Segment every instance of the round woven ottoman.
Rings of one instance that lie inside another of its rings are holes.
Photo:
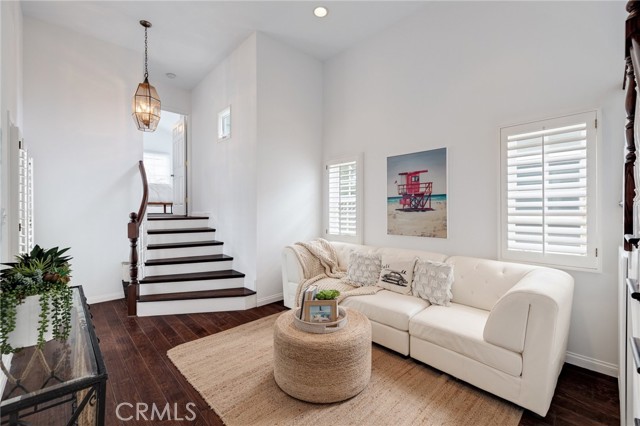
[[[294,327],[293,310],[283,314],[277,319],[274,328],[274,375],[276,383],[287,394],[301,400],[317,403],[331,403],[345,400],[359,394],[369,383],[371,372],[371,325],[367,317],[357,311],[347,309],[348,323],[342,330],[327,334],[315,334],[302,331]]]

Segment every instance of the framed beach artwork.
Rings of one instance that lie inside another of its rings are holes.
[[[394,235],[414,236],[438,238],[447,238],[448,234],[447,195],[447,148],[440,148],[431,150],[395,156],[387,157],[387,234]]]

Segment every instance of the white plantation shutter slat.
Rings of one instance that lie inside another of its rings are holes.
[[[521,242],[514,240],[509,240],[508,245],[509,249],[518,250],[534,251],[538,251],[542,248],[542,244],[529,244]]]
[[[537,242],[542,243],[543,239],[541,234],[527,233],[520,233],[520,234],[513,232],[515,233],[510,233],[510,237],[513,241],[524,242]]]
[[[503,231],[502,245],[508,250],[501,253],[506,257],[513,256],[517,259],[539,261],[549,258],[558,259],[558,255],[569,257],[595,257],[595,250],[591,252],[595,239],[595,232],[586,232],[593,222],[588,216],[595,206],[595,188],[589,188],[591,174],[595,172],[595,161],[590,156],[590,140],[595,144],[595,113],[587,113],[573,116],[502,129]],[[567,266],[598,264],[567,260]],[[525,258],[526,252],[535,257]],[[508,253],[523,253],[517,256]]]
[[[536,216],[529,216],[521,215],[517,216],[513,215],[509,216],[508,221],[509,224],[520,225],[543,225],[542,216],[541,214]]]
[[[572,132],[572,131],[581,130],[585,128],[584,124],[578,124],[576,125],[568,126],[564,126],[552,129],[545,129],[537,131],[516,135],[510,135],[506,138],[509,142],[530,139],[534,137],[538,137],[544,135],[548,137],[565,134]]]
[[[510,191],[508,198],[510,200],[514,200],[516,201],[521,200],[534,199],[538,199],[542,198],[543,193],[541,190],[529,191],[524,191]]]

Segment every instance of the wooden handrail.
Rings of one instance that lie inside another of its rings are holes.
[[[145,216],[148,203],[149,188],[147,179],[146,170],[143,161],[139,161],[139,169],[141,176],[143,187],[143,196],[140,207],[138,211],[138,229],[143,221]]]
[[[148,203],[148,194],[149,192],[146,172],[143,161],[139,161],[139,170],[141,175],[143,187],[143,194],[141,204],[138,213],[132,211],[129,216],[130,220],[128,224],[128,237],[130,241],[130,281],[127,290],[127,296],[128,316],[135,316],[137,313],[137,301],[139,293],[138,268],[138,255],[137,244],[140,234],[140,228],[145,216]]]

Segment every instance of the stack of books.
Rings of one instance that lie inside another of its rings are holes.
[[[303,295],[300,310],[299,319],[303,320],[303,316],[305,303],[307,301],[311,301],[315,299],[318,289],[316,285],[311,285],[304,291]]]

